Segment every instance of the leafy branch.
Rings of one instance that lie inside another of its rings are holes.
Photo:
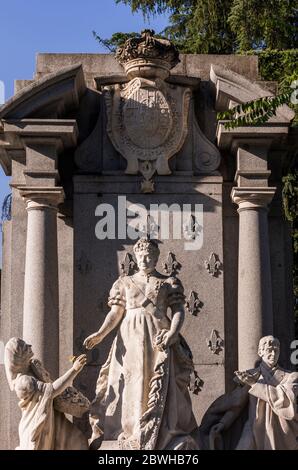
[[[293,92],[293,88],[288,88],[286,91],[276,96],[264,97],[241,104],[238,105],[226,111],[217,113],[217,119],[227,121],[224,125],[226,129],[231,129],[242,126],[253,125],[258,125],[266,123],[270,118],[276,115],[276,112],[279,107],[285,104],[289,104],[290,99]]]
[[[110,39],[105,39],[101,37],[94,31],[92,33],[96,41],[105,48],[111,53],[115,53],[117,48],[123,46],[126,40],[138,37],[140,37],[140,34],[135,32],[128,33],[118,32],[113,34]]]

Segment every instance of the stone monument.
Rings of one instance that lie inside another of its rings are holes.
[[[115,54],[38,54],[34,79],[17,81],[14,96],[0,108],[0,163],[6,174],[11,176],[12,200],[11,219],[3,224],[3,267],[1,279],[1,305],[0,338],[5,344],[13,336],[33,345],[36,355],[53,378],[61,376],[69,369],[69,357],[85,353],[84,340],[103,325],[109,310],[106,303],[112,285],[119,276],[124,284],[136,276],[136,261],[133,249],[138,238],[147,236],[158,241],[160,254],[156,270],[184,287],[186,315],[180,332],[192,351],[194,370],[189,383],[193,413],[198,425],[212,402],[233,388],[233,371],[255,368],[259,338],[273,334],[281,340],[280,365],[289,369],[290,343],[294,336],[291,289],[291,246],[289,229],[283,218],[281,199],[281,182],[283,163],[297,140],[296,130],[290,127],[293,113],[287,106],[282,106],[267,124],[227,130],[216,118],[217,112],[253,99],[274,94],[274,84],[260,81],[258,70],[258,58],[253,56],[180,55],[169,41],[155,37],[152,31],[144,31],[140,38],[130,40]],[[93,401],[97,379],[103,375],[110,354],[119,342],[116,329],[88,353],[87,364],[75,380],[76,389]],[[1,410],[0,433],[1,448],[13,449],[17,446],[18,423],[21,418],[15,395],[9,391],[3,366],[0,370],[0,402],[7,405]],[[92,431],[86,414],[75,423],[89,440]],[[185,424],[182,435],[188,435],[190,428]],[[179,346],[173,345],[169,357]]]

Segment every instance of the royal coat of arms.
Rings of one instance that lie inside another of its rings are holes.
[[[117,52],[117,57],[124,67],[130,81],[126,84],[109,86],[105,88],[105,98],[108,121],[107,131],[114,146],[127,162],[126,174],[136,174],[141,173],[145,179],[143,186],[144,193],[151,190],[153,183],[149,181],[155,172],[159,175],[167,175],[171,173],[168,160],[180,150],[185,140],[188,130],[188,116],[191,91],[187,87],[171,85],[165,81],[169,74],[171,68],[179,61],[176,49],[169,41],[154,38],[151,31],[143,32],[142,38],[127,41],[124,47]]]

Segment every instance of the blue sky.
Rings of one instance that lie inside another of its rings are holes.
[[[15,79],[29,79],[33,77],[35,66],[35,58],[37,53],[42,52],[70,53],[78,52],[95,53],[106,52],[93,38],[92,31],[95,30],[102,38],[109,38],[114,32],[121,31],[125,32],[138,31],[149,26],[159,32],[167,25],[167,16],[163,15],[153,18],[149,22],[144,20],[142,14],[132,14],[129,7],[121,4],[116,5],[114,0],[52,0],[43,2],[39,0],[2,0],[0,4],[0,81],[4,82],[6,99],[13,95],[13,84]],[[5,196],[10,192],[9,185],[9,178],[5,177],[2,169],[0,166],[0,207]],[[0,264],[1,262],[1,249],[0,251]]]

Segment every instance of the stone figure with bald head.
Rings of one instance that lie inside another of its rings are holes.
[[[285,370],[278,365],[278,361],[280,353],[280,343],[278,339],[270,335],[260,339],[258,353],[261,359],[259,366],[250,370],[235,372],[235,380],[239,385],[232,393],[219,397],[208,409],[201,423],[200,432],[203,447],[214,449],[260,450],[298,450],[298,417],[297,410],[298,376],[297,372],[290,372]]]

